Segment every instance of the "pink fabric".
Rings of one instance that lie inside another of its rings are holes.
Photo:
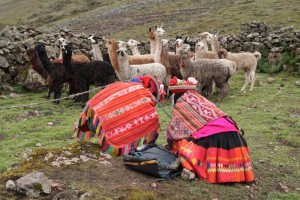
[[[215,134],[223,132],[234,131],[238,131],[237,126],[236,128],[235,124],[230,118],[226,117],[226,119],[223,117],[222,117],[208,123],[201,128],[197,131],[193,133],[192,137],[196,139],[209,136]]]

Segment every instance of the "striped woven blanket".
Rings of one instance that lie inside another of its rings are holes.
[[[116,155],[122,155],[127,154],[140,143],[148,143],[154,141],[157,137],[159,126],[159,118],[155,108],[155,103],[153,95],[139,83],[117,82],[105,88],[88,101],[83,113],[81,113],[75,128],[75,133],[80,140],[87,140],[96,134],[98,135],[100,145],[105,148],[104,150],[110,149],[110,153]]]

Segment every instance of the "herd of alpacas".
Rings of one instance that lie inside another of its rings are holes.
[[[186,80],[190,77],[194,77],[198,81],[196,90],[207,98],[211,98],[215,87],[219,93],[217,104],[228,94],[230,77],[238,70],[244,70],[245,76],[245,82],[240,92],[245,92],[248,84],[250,84],[250,91],[253,90],[255,79],[255,72],[257,65],[257,61],[262,57],[259,52],[249,53],[251,52],[233,53],[229,52],[225,49],[221,48],[218,39],[218,33],[214,34],[207,32],[200,33],[195,46],[195,52],[191,51],[191,46],[186,41],[178,37],[172,45],[167,39],[163,39],[165,32],[162,24],[159,28],[157,24],[149,29],[150,54],[141,55],[138,49],[139,42],[133,39],[129,39],[128,42],[118,41],[114,39],[106,39],[105,44],[108,52],[102,52],[100,49],[97,36],[92,35],[88,38],[91,44],[93,57],[91,61],[86,55],[73,54],[72,44],[63,38],[59,38],[60,50],[58,59],[52,60],[48,57],[45,44],[41,43],[37,43],[34,48],[27,49],[27,55],[31,64],[33,69],[44,78],[49,90],[46,98],[50,99],[51,93],[54,93],[54,100],[58,105],[63,85],[66,82],[69,86],[69,95],[75,95],[74,101],[85,103],[89,100],[89,85],[106,86],[117,81],[128,81],[135,77],[150,74],[155,77],[166,86],[168,86],[169,80],[175,76],[180,79]],[[168,46],[175,45],[176,51],[171,53]],[[130,49],[131,55],[129,55],[128,47]]]

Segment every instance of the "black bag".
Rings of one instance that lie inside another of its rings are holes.
[[[179,166],[179,162],[177,159],[176,155],[170,152],[162,146],[158,145],[151,145],[140,151],[134,153],[130,155],[125,155],[123,158],[124,164],[130,169],[143,173],[148,174],[164,179],[169,179],[179,175],[182,170],[181,166]]]

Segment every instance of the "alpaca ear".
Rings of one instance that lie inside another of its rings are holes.
[[[150,34],[152,32],[152,28],[150,26],[149,30]]]
[[[154,27],[157,31],[157,26],[158,26],[156,23]]]
[[[160,28],[162,28],[163,27],[163,23],[162,23]]]

